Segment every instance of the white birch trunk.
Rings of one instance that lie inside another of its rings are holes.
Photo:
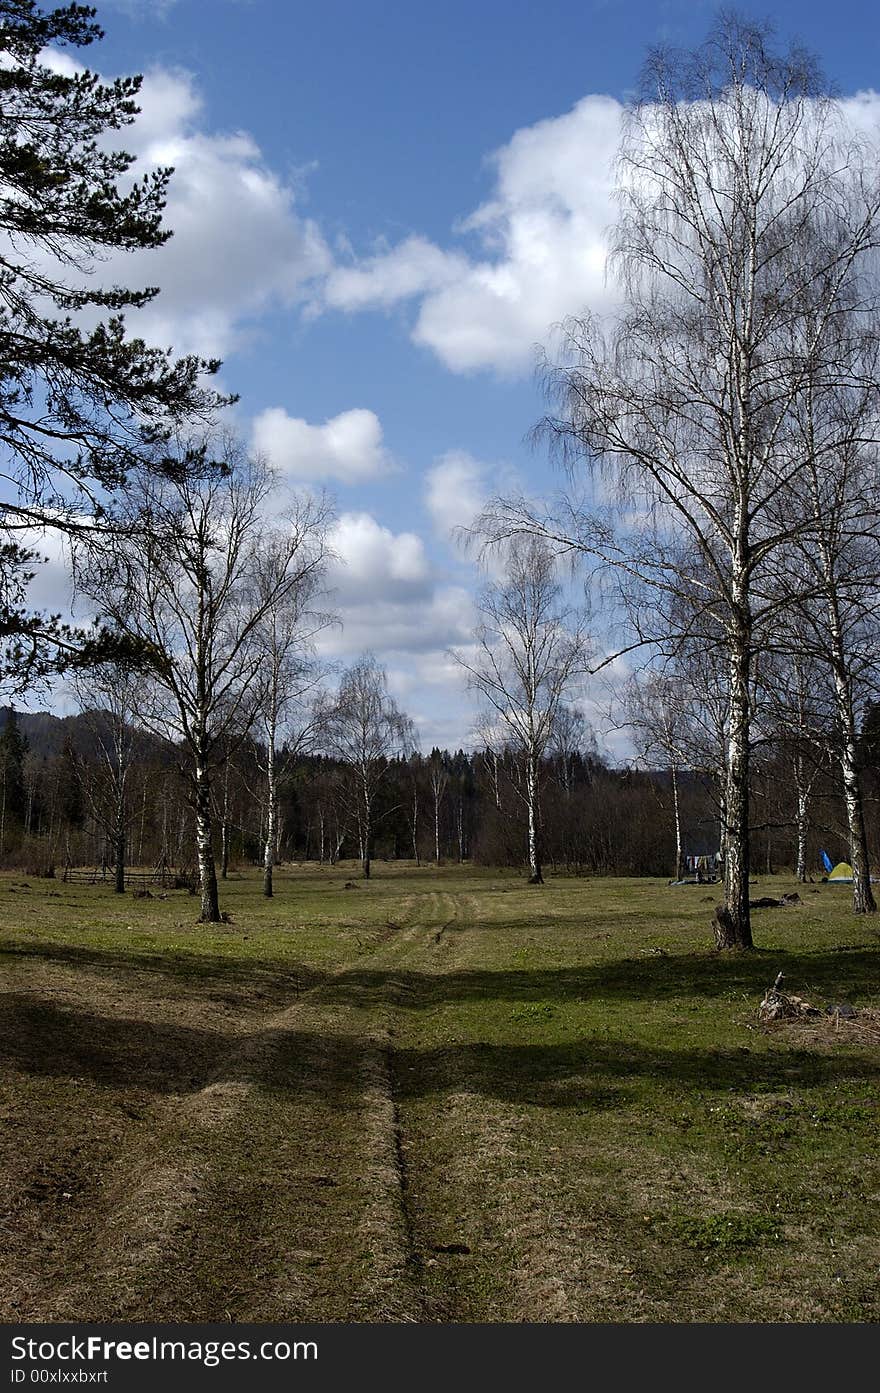
[[[276,843],[277,803],[276,774],[276,759],[274,730],[270,728],[267,746],[267,792],[266,825],[263,861],[263,893],[265,897],[273,897],[273,873]]]
[[[124,894],[125,890],[126,823],[125,795],[124,786],[121,781],[117,791],[117,799],[115,813],[115,821],[113,841],[114,845],[114,862],[115,868],[114,889],[115,893]]]
[[[526,779],[528,830],[529,883],[534,884],[543,884],[543,879],[539,843],[538,775],[537,760],[532,754],[527,757]]]
[[[750,921],[749,890],[750,837],[749,832],[750,700],[749,680],[751,632],[748,611],[748,597],[744,579],[740,573],[735,588],[735,603],[738,611],[736,627],[730,636],[730,677],[727,748],[724,795],[724,914],[716,917],[716,943],[719,948],[747,949],[753,946]]]
[[[840,762],[850,847],[850,862],[853,874],[853,912],[858,913],[872,913],[876,911],[876,903],[872,892],[859,763],[852,685],[847,666],[846,644],[838,601],[833,562],[826,546],[823,553],[824,574],[828,588],[828,613],[831,665],[833,674],[836,710],[840,743]]]
[[[796,879],[801,883],[805,883],[807,878],[806,861],[807,841],[809,822],[809,795],[805,789],[799,789],[797,796],[796,833],[797,840],[796,861]]]
[[[841,739],[840,760],[850,846],[850,862],[853,874],[853,912],[858,913],[872,913],[876,911],[876,904],[871,886],[869,858],[864,813],[864,807],[857,751],[857,740],[850,687],[842,672],[835,668],[835,690]]]
[[[196,765],[196,842],[201,898],[201,911],[200,918],[202,922],[220,922],[218,889],[214,857],[210,805],[210,780],[207,765],[200,757]]]
[[[671,768],[672,782],[675,846],[675,878],[680,880],[682,865],[682,843],[681,820],[677,765],[673,763]]]
[[[361,834],[361,854],[363,877],[369,880],[371,872],[371,798],[369,786],[367,781],[366,770],[362,775],[362,796],[363,800]]]

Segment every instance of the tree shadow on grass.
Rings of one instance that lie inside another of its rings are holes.
[[[225,988],[242,989],[247,997],[271,996],[285,998],[309,989],[324,980],[324,974],[298,961],[274,958],[231,956],[189,951],[148,952],[135,950],[105,949],[70,944],[43,943],[3,945],[0,949],[0,961],[56,963],[74,968],[82,967],[106,973],[122,984],[130,982],[133,987],[146,975],[156,980],[191,986],[199,993]]]
[[[724,955],[715,953],[642,957],[590,962],[574,967],[483,970],[431,974],[395,969],[393,973],[355,968],[339,975],[326,988],[328,998],[368,1007],[394,1000],[398,1005],[418,1009],[449,1003],[485,1000],[517,1001],[646,1000],[661,1001],[692,997],[712,998],[729,996],[759,999],[782,970],[786,988],[808,996],[812,993],[820,1006],[827,1000],[860,999],[876,996],[880,982],[880,948],[861,944],[835,950],[761,950],[746,954]]]
[[[666,1048],[636,1044],[622,1039],[605,1037],[552,1046],[475,1044],[432,1050],[404,1050],[395,1052],[395,1072],[401,1097],[416,1097],[429,1092],[468,1092],[522,1104],[583,1110],[627,1104],[648,1083],[670,1086],[689,1092],[748,1093],[810,1089],[843,1082],[880,1084],[880,1060],[865,1053],[839,1052],[828,1054],[789,1048],[755,1052],[748,1049]]]
[[[182,952],[154,953],[58,944],[17,944],[0,951],[14,961],[42,961],[99,970],[135,987],[139,974],[191,987],[198,996],[227,988],[249,998],[271,997],[288,1002],[298,994],[323,985],[325,1000],[368,1008],[387,1004],[419,1009],[450,1003],[485,1000],[517,1001],[646,1000],[661,1001],[689,997],[746,997],[758,1000],[782,970],[785,988],[814,999],[817,1005],[853,998],[857,1002],[876,996],[880,985],[880,943],[862,942],[817,950],[761,949],[741,954],[702,953],[653,955],[589,961],[568,967],[505,968],[444,972],[354,967],[337,973],[321,971],[296,960]],[[433,927],[426,929],[426,940],[433,936]]]
[[[365,1053],[375,1054],[376,1044],[345,1034],[285,1030],[272,1026],[245,1036],[200,1028],[106,1015],[56,1005],[37,996],[17,993],[0,996],[0,1069],[39,1079],[67,1080],[123,1094],[159,1097],[194,1095],[206,1087],[245,1082],[268,1092],[304,1100],[313,1094],[329,1105],[345,1110],[363,1101]]]
[[[30,1076],[81,1079],[106,1087],[164,1094],[196,1092],[207,1084],[247,1079],[287,1097],[319,1092],[324,1102],[344,1110],[363,1101],[365,1057],[375,1057],[376,1043],[356,1034],[278,1029],[265,1031],[258,1060],[238,1048],[241,1038],[207,1030],[80,1012],[20,994],[0,999],[0,1061]],[[781,1046],[768,1050],[659,1047],[617,1038],[591,1036],[563,1044],[455,1044],[440,1048],[387,1050],[389,1067],[399,1096],[405,1098],[468,1092],[505,1101],[554,1108],[602,1109],[623,1104],[648,1081],[693,1090],[754,1092],[769,1089],[814,1088],[843,1081],[880,1082],[880,1058],[845,1047],[828,1053]]]
[[[161,1095],[201,1089],[233,1043],[231,1036],[183,1026],[107,1016],[58,1006],[39,996],[11,992],[0,997],[0,1060],[20,1072],[34,1076],[87,1080],[100,1086],[129,1089]]]

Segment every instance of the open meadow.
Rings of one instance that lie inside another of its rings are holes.
[[[7,873],[0,880],[3,1243],[0,1288],[3,1320],[570,1322],[875,1321],[880,1317],[880,1041],[849,1020],[761,1027],[756,1007],[774,978],[819,1005],[880,1006],[880,924],[852,916],[845,887],[802,886],[803,904],[754,912],[755,953],[723,956],[711,951],[712,887],[671,888],[659,881],[553,878],[537,889],[510,872],[378,863],[368,884],[349,866],[281,869],[274,900],[263,900],[256,871],[231,878],[221,889],[229,924],[198,925],[198,902],[181,890],[153,900]],[[755,895],[796,888],[782,878],[758,882]]]

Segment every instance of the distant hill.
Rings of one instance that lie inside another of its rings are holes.
[[[30,750],[36,756],[50,758],[59,755],[69,742],[72,749],[83,756],[95,754],[95,715],[100,719],[103,713],[92,713],[88,719],[80,714],[61,717],[45,712],[25,712],[16,710],[19,728],[26,739]],[[165,762],[172,757],[171,746],[142,732],[139,758],[148,753],[155,759]],[[4,729],[12,707],[0,705],[0,730]]]
[[[16,710],[19,728],[27,740],[29,747],[33,753],[49,757],[60,753],[69,738],[78,750],[82,745],[84,721],[81,716],[58,717],[46,712],[29,713]],[[4,728],[9,718],[11,708],[3,705],[0,709],[0,731]],[[86,743],[89,747],[92,743],[90,738]]]

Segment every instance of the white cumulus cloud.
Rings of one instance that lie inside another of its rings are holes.
[[[411,334],[415,342],[431,350],[455,373],[489,369],[513,377],[531,369],[535,345],[547,343],[555,323],[586,308],[599,313],[612,306],[616,290],[606,278],[607,234],[616,219],[614,161],[619,147],[623,108],[616,99],[596,94],[583,97],[569,112],[521,129],[490,158],[496,180],[490,198],[453,228],[459,242],[451,249],[415,235],[331,272],[324,283],[322,306],[352,312],[411,302],[415,305]],[[856,130],[876,139],[880,130],[880,94],[870,89],[840,100],[841,116]],[[468,251],[467,237],[476,239],[476,248]]]
[[[412,332],[414,341],[430,348],[454,372],[489,368],[503,374],[518,374],[530,366],[534,344],[545,341],[551,324],[589,304],[595,310],[609,301],[605,282],[606,232],[614,217],[612,165],[620,137],[621,104],[608,96],[587,96],[568,113],[521,130],[492,157],[496,178],[492,197],[459,225],[458,231],[478,238],[479,254],[445,250],[417,236],[350,266],[335,269],[327,278],[324,295],[325,306],[350,311],[383,307],[416,297],[418,308]]]
[[[269,307],[292,306],[303,299],[311,279],[328,271],[332,259],[317,224],[297,211],[295,189],[268,167],[256,142],[245,132],[213,132],[202,129],[202,104],[192,76],[184,72],[156,69],[146,74],[139,100],[143,112],[125,140],[137,158],[135,172],[173,165],[165,222],[174,235],[162,248],[110,263],[130,284],[140,281],[161,286],[161,295],[136,317],[137,327],[157,342],[172,344],[176,350],[223,356],[243,343],[253,330],[252,321]]]
[[[425,502],[438,534],[445,539],[453,538],[456,528],[469,527],[488,500],[487,467],[465,451],[456,450],[445,453],[425,474]]]
[[[395,467],[384,445],[382,425],[373,411],[361,408],[347,410],[321,424],[311,424],[304,419],[290,416],[283,407],[270,407],[258,414],[254,420],[252,431],[252,443],[255,450],[265,455],[273,465],[289,478],[300,480],[335,480],[345,483],[356,483],[386,474]]]
[[[343,606],[372,610],[381,602],[409,604],[424,599],[431,591],[431,573],[422,538],[412,532],[394,533],[366,512],[345,512],[340,516],[330,535],[330,546],[338,560],[331,573],[330,581]]]
[[[153,343],[208,357],[223,357],[248,342],[256,331],[258,318],[269,309],[305,304],[312,282],[331,271],[332,257],[317,223],[298,211],[295,181],[284,179],[269,167],[258,144],[248,132],[207,130],[202,97],[192,73],[157,66],[145,74],[137,102],[142,110],[131,127],[104,137],[108,146],[125,149],[136,158],[129,177],[138,179],[158,169],[173,167],[163,224],[174,235],[160,248],[130,253],[114,252],[97,267],[96,281],[137,287],[158,286],[161,293],[142,310],[127,313],[133,329]],[[67,76],[82,69],[67,53],[49,50],[43,56],[48,65]]]
[[[385,250],[353,266],[338,266],[328,276],[323,289],[323,298],[327,306],[351,311],[360,309],[387,308],[406,298],[419,295],[455,284],[469,270],[465,256],[444,251],[422,237],[410,237],[393,249]]]
[[[409,664],[419,655],[437,653],[472,636],[474,624],[473,598],[464,586],[451,583],[431,565],[422,537],[411,531],[395,532],[367,512],[343,512],[328,538],[336,559],[327,578],[344,627],[328,632],[321,641],[326,651],[345,658],[369,648],[383,655],[396,655],[400,663]]]
[[[369,604],[342,603],[341,611],[344,628],[329,632],[322,644],[326,651],[338,656],[353,656],[369,648],[382,656],[382,661],[393,661],[399,668],[407,665],[417,672],[419,656],[431,655],[439,663],[447,647],[457,647],[472,635],[473,599],[462,586],[429,586],[424,597],[418,600],[405,598],[376,600]]]

